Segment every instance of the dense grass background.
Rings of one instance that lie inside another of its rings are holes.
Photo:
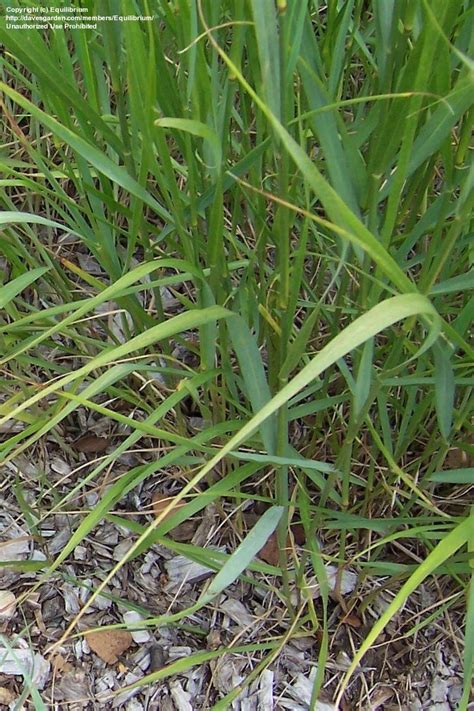
[[[105,24],[97,31],[0,33],[2,126],[0,200],[2,208],[1,367],[1,456],[4,464],[48,440],[67,450],[64,427],[80,407],[109,419],[128,434],[59,500],[47,496],[31,506],[34,520],[66,508],[85,487],[140,441],[154,445],[159,455],[116,480],[93,511],[86,512],[68,545],[41,576],[60,569],[73,550],[131,489],[173,466],[184,472],[180,488],[171,491],[188,502],[174,517],[145,528],[124,517],[114,519],[141,536],[129,557],[144,551],[156,539],[173,546],[167,531],[215,500],[232,512],[243,541],[233,556],[218,560],[205,548],[186,546],[186,554],[221,570],[198,604],[206,605],[249,567],[257,571],[264,565],[251,560],[276,526],[281,550],[276,573],[293,622],[292,589],[301,589],[296,630],[322,631],[315,699],[323,681],[328,652],[327,589],[322,561],[353,566],[362,582],[372,575],[396,592],[393,602],[362,643],[348,674],[408,596],[429,575],[451,577],[452,605],[470,607],[466,631],[464,709],[468,703],[474,648],[474,589],[470,583],[473,528],[468,492],[473,481],[470,409],[473,380],[468,330],[472,316],[472,236],[473,172],[469,149],[473,113],[472,10],[464,0],[352,0],[324,3],[317,0],[123,1],[122,13],[156,14],[155,22]],[[256,497],[269,508],[248,537],[239,516]],[[310,603],[304,578],[313,568],[324,592],[321,610]],[[305,550],[287,547],[289,521],[304,526]],[[419,563],[392,555],[397,540],[415,551]],[[194,354],[189,366],[175,356],[179,343]],[[113,1],[87,2],[93,12],[105,13]],[[191,430],[183,404],[200,420],[199,430]]]

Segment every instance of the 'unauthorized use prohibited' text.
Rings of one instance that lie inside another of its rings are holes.
[[[94,15],[88,14],[88,8],[45,6],[41,7],[6,7],[4,19],[6,30],[76,30],[97,29],[98,23],[109,22],[113,23],[138,22],[149,22],[155,19],[155,15],[124,15],[120,14],[108,15]]]

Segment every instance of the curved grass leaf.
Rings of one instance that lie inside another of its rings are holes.
[[[47,267],[39,267],[19,276],[6,284],[0,287],[0,309],[5,307],[12,299],[33,283],[50,269]]]
[[[201,138],[208,142],[211,149],[214,155],[215,164],[214,168],[219,170],[222,162],[222,148],[217,135],[211,127],[199,121],[188,119],[168,117],[163,117],[158,119],[154,122],[156,126],[184,131]]]
[[[474,535],[474,516],[472,515],[459,524],[437,544],[428,556],[416,569],[397,594],[387,609],[371,629],[354,658],[341,684],[336,701],[337,706],[340,702],[344,692],[359,663],[380,634],[405,602],[408,596],[433,572],[446,561]]]

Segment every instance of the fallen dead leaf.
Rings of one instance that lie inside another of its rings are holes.
[[[70,445],[79,452],[88,453],[100,453],[106,450],[110,444],[110,439],[91,434],[88,434],[81,437]]]
[[[86,637],[87,642],[92,651],[96,653],[102,660],[109,664],[113,664],[117,662],[120,655],[124,653],[129,648],[133,642],[131,634],[126,630],[98,630],[88,633]]]
[[[279,552],[277,532],[275,530],[268,539],[266,543],[259,552],[258,556],[267,563],[274,566],[278,566],[279,562]],[[303,524],[291,524],[291,532],[295,545],[299,546],[303,545],[306,539]],[[286,544],[287,550],[291,550],[292,546],[291,536],[288,533]]]
[[[260,550],[258,554],[259,557],[270,565],[277,566],[279,561],[279,550],[277,538],[277,533],[273,532],[265,544]]]
[[[295,544],[299,546],[303,546],[306,540],[306,536],[303,524],[297,523],[299,524],[293,524],[290,526],[291,530],[294,540]]]
[[[463,445],[466,449],[459,447],[452,447],[447,454],[445,462],[447,468],[452,469],[471,467],[474,465],[474,456],[468,451],[469,447],[468,442]]]
[[[387,701],[389,701],[394,695],[394,691],[388,687],[384,687],[376,690],[373,694],[370,700],[370,711],[377,711],[380,707],[384,707]]]
[[[153,513],[157,517],[173,502],[174,498],[158,492],[153,495],[152,501]],[[172,517],[178,510],[184,506],[184,502],[177,502],[173,507],[163,518],[162,521],[165,521]]]
[[[0,705],[3,706],[9,706],[16,698],[15,694],[7,688],[5,687],[0,687]]]
[[[274,531],[268,539],[266,543],[259,552],[259,557],[263,560],[271,565],[277,566],[279,561],[279,549],[277,537],[277,533]]]
[[[174,528],[168,534],[174,541],[179,542],[185,542],[190,541],[193,537],[199,524],[197,520],[190,519],[179,524]]]
[[[65,674],[70,672],[74,669],[73,665],[66,660],[62,655],[58,654],[53,658],[53,670],[54,674],[59,674],[57,673]]]
[[[343,624],[346,624],[354,628],[360,628],[362,624],[360,618],[356,615],[352,613],[348,613],[347,615],[343,616],[342,620],[341,620]]]

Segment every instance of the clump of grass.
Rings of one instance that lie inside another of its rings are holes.
[[[129,491],[172,465],[187,472],[179,497],[188,501],[170,520],[165,512],[146,528],[116,515],[112,518],[139,536],[133,548],[109,573],[93,598],[125,562],[157,541],[172,546],[168,531],[213,501],[235,505],[250,497],[248,482],[267,482],[258,492],[269,508],[230,556],[219,559],[204,548],[188,546],[185,553],[219,571],[194,609],[201,609],[248,570],[262,569],[253,558],[276,527],[280,551],[277,569],[291,632],[322,633],[313,700],[320,694],[329,652],[328,597],[323,560],[356,567],[362,580],[375,576],[397,591],[391,605],[362,640],[338,692],[339,700],[360,660],[409,595],[429,576],[450,575],[454,589],[464,589],[466,606],[464,709],[468,702],[474,643],[471,568],[464,549],[472,547],[473,525],[464,488],[473,482],[472,468],[447,465],[450,452],[473,454],[469,434],[472,358],[467,332],[472,315],[470,233],[473,195],[469,143],[472,119],[471,17],[467,2],[441,0],[367,4],[361,0],[323,5],[316,1],[178,2],[156,3],[154,23],[104,24],[99,31],[9,33],[2,28],[2,180],[0,184],[4,286],[0,289],[3,397],[0,424],[21,423],[19,431],[2,439],[2,461],[11,461],[49,435],[63,444],[64,423],[81,407],[127,429],[127,436],[86,475],[43,515],[62,510],[126,452],[147,437],[167,453],[117,479],[74,531],[70,541],[37,582],[47,579]],[[191,332],[197,363],[185,368],[173,355],[174,344]],[[422,553],[418,564],[391,560],[390,543],[401,539]],[[289,522],[301,522],[306,541],[304,553],[287,550]],[[319,610],[304,596],[309,564],[324,593]],[[191,436],[181,405],[189,396],[205,428]],[[109,303],[120,312],[114,323],[102,323],[99,310]],[[147,622],[158,625],[186,618],[194,607]],[[165,388],[135,386],[150,381],[160,372]],[[290,603],[295,585],[300,586],[300,610]],[[274,652],[262,652],[261,669],[273,660]],[[86,257],[99,267],[94,275],[88,271]],[[112,404],[119,400],[129,406],[119,413]],[[169,293],[180,313],[169,312]],[[453,491],[463,506],[449,504]],[[138,405],[142,419],[130,416]]]

